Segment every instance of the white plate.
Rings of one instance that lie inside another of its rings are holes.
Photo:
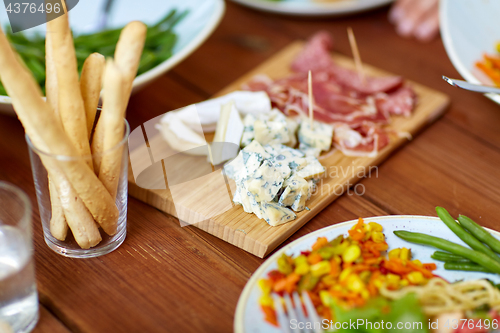
[[[154,68],[138,76],[134,82],[134,91],[138,90],[176,65],[200,46],[214,30],[223,16],[225,5],[224,0],[170,0],[166,1],[160,0],[115,0],[109,19],[109,28],[123,26],[132,20],[140,20],[147,24],[152,24],[160,20],[172,9],[176,8],[180,11],[189,10],[189,14],[173,29],[178,34],[178,40],[171,57]],[[99,17],[100,10],[105,0],[93,0],[91,1],[80,1],[74,9],[70,11],[70,20],[73,31],[77,34],[91,32]],[[6,96],[0,96],[0,112],[14,114],[10,98]],[[0,21],[4,27],[8,21],[4,6],[0,6]],[[26,33],[39,32],[45,33],[45,24],[25,31]]]
[[[480,84],[480,82],[473,74],[472,70],[476,61],[481,60],[484,53],[496,54],[495,47],[496,43],[500,41],[500,26],[499,22],[500,8],[500,1],[494,0],[442,0],[440,4],[440,28],[443,41],[445,48],[450,59],[456,69],[465,80],[472,83]],[[500,104],[500,95],[496,94],[486,94],[487,97]]]
[[[324,236],[330,240],[341,234],[348,235],[348,231],[358,220],[352,220],[321,229],[304,236],[282,248],[269,258],[260,266],[247,283],[241,295],[237,305],[234,324],[235,333],[257,333],[261,332],[280,333],[279,329],[265,322],[264,317],[258,303],[261,292],[256,282],[261,278],[267,277],[268,272],[277,268],[277,260],[284,252],[288,255],[298,255],[302,251],[309,250],[318,238]],[[449,271],[444,270],[442,263],[431,260],[430,255],[437,249],[409,243],[400,239],[393,234],[393,230],[404,230],[436,235],[456,243],[465,245],[447,226],[436,217],[416,216],[380,216],[382,217],[364,218],[365,223],[370,222],[377,222],[383,226],[389,248],[410,247],[414,258],[426,263],[435,262],[438,268],[435,273],[450,281],[455,281],[463,279],[489,278],[499,284],[500,276],[493,274],[471,272]],[[498,237],[500,233],[492,231]]]
[[[279,1],[263,0],[233,0],[233,1],[252,8],[270,12],[295,15],[314,16],[330,16],[350,14],[364,11],[382,6],[392,2],[395,0],[340,0],[322,3],[311,0],[283,0]]]

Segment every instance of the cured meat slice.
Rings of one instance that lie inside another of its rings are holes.
[[[381,94],[377,95],[377,106],[385,113],[391,115],[401,115],[406,117],[410,116],[415,106],[416,100],[416,96],[413,90],[409,86],[405,86],[389,94]]]
[[[330,34],[324,30],[315,34],[307,43],[303,50],[298,55],[293,62],[291,66],[292,70],[296,72],[303,72],[307,73],[309,70],[314,71],[320,70],[331,67],[333,63],[330,53],[333,46],[333,40]]]

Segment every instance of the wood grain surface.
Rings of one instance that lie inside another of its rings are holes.
[[[151,122],[159,122],[162,117],[156,117],[144,127],[148,138],[148,147],[144,144],[136,148],[130,146],[130,158],[135,169],[133,174],[129,171],[129,194],[134,197],[209,233],[259,257],[264,257],[332,202],[344,193],[349,192],[361,178],[376,176],[378,172],[372,172],[396,149],[408,141],[405,137],[392,135],[389,144],[375,157],[350,157],[335,149],[323,154],[319,159],[326,171],[320,181],[316,192],[306,204],[309,209],[298,213],[295,220],[276,227],[269,226],[265,221],[252,214],[245,213],[240,205],[231,205],[231,197],[226,189],[226,184],[220,170],[207,176],[164,189],[158,189],[158,184],[166,188],[167,181],[160,167],[157,172],[151,173],[149,169],[141,174],[142,179],[137,176],[146,166],[136,166],[145,162],[151,162],[150,155],[157,164],[161,159],[165,170],[170,163],[168,157],[181,156],[171,169],[182,170],[182,175],[187,177],[193,167],[199,171],[201,165],[209,166],[204,156],[179,155],[162,137]],[[396,133],[405,133],[414,137],[421,129],[433,123],[445,110],[449,103],[449,98],[444,94],[408,80],[407,84],[412,86],[416,93],[418,102],[411,117],[392,117],[389,129]],[[291,75],[290,64],[305,45],[297,40],[216,94],[217,97],[239,89],[255,76],[264,74],[273,79],[279,79]],[[355,69],[354,62],[350,58],[336,54],[332,57],[336,63],[347,68]],[[391,74],[366,64],[363,69],[368,76],[385,76]],[[229,180],[230,193],[234,194],[236,190],[235,181]],[[357,194],[365,192],[360,190]],[[208,189],[207,193],[202,189]]]
[[[346,28],[350,25],[354,29],[362,58],[367,63],[447,94],[451,97],[451,106],[444,116],[379,166],[377,177],[367,178],[360,182],[366,189],[364,196],[344,195],[327,207],[289,238],[285,244],[319,228],[359,217],[393,214],[435,215],[434,207],[442,204],[453,214],[466,214],[486,226],[499,230],[500,203],[500,107],[482,96],[454,88],[441,81],[441,75],[459,77],[448,58],[440,39],[424,44],[397,36],[387,19],[387,8],[351,17],[304,19],[278,16],[247,9],[228,1],[226,15],[215,32],[197,51],[171,71],[132,97],[127,116],[132,128],[168,111],[207,99],[297,39],[305,39],[318,30],[326,30],[334,34],[336,52],[350,56]],[[36,267],[40,301],[53,316],[42,315],[35,332],[45,332],[55,319],[71,332],[99,333],[123,332],[231,332],[237,300],[247,280],[263,260],[196,228],[190,227],[181,228],[177,220],[129,196],[128,236],[119,250],[100,258],[81,260],[64,258],[50,251],[43,240],[24,132],[17,119],[0,114],[0,179],[14,183],[27,193],[34,205],[33,216]]]

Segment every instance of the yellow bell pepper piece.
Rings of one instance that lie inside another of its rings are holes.
[[[348,289],[350,291],[359,293],[366,289],[366,287],[364,283],[360,278],[359,276],[355,274],[351,274],[347,279],[346,281],[346,285]]]
[[[272,307],[273,305],[273,300],[270,295],[264,295],[259,298],[259,304],[262,306],[267,306]]]
[[[369,222],[369,226],[370,226],[372,231],[382,232],[383,231],[383,227],[379,224],[374,222]]]
[[[272,283],[269,281],[265,279],[260,279],[258,282],[258,284],[263,294],[268,295],[266,294],[270,294],[272,287]]]
[[[412,254],[411,255],[411,250],[407,248],[401,248],[400,259],[405,260],[411,260]]]
[[[376,243],[381,243],[385,241],[385,235],[381,232],[377,231],[373,231],[371,235],[371,239]]]
[[[318,277],[329,273],[331,269],[331,265],[329,261],[322,261],[318,263],[311,266],[310,267],[310,271],[313,276]]]
[[[406,276],[409,282],[416,285],[421,284],[426,281],[425,280],[424,277],[422,273],[418,271],[415,271],[410,273]]]
[[[389,259],[398,258],[400,257],[401,252],[401,248],[398,248],[394,249],[390,251],[389,251],[388,255]]]
[[[354,244],[352,245],[350,245],[342,254],[342,258],[345,263],[351,263],[357,260],[361,255],[361,250],[359,246]]]

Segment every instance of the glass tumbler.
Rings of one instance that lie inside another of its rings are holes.
[[[129,124],[125,121],[124,137],[117,145],[99,154],[93,154],[85,156],[69,156],[55,155],[42,151],[33,145],[30,139],[26,137],[29,148],[30,157],[38,204],[46,244],[54,251],[64,256],[75,258],[85,258],[96,257],[107,254],[118,248],[126,238],[128,187],[128,148]],[[100,177],[105,164],[110,176],[107,183]],[[106,213],[112,212],[112,218],[102,218],[102,211]],[[110,190],[109,181],[113,183]]]
[[[27,196],[19,189],[5,182],[0,182],[0,332],[12,332],[19,333],[32,331],[38,320],[38,300],[33,259],[33,251],[31,217],[31,205]]]

